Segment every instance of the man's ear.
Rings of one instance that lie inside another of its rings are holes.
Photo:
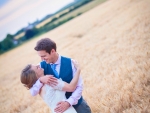
[[[50,53],[50,54],[55,52],[55,50],[53,48]]]

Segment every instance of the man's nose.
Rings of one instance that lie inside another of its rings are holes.
[[[45,60],[42,56],[41,59],[42,61]]]

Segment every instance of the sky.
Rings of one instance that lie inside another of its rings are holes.
[[[14,34],[19,30],[22,28],[27,26],[29,24],[27,23],[32,23],[38,19],[39,20],[46,16],[46,15],[55,13],[57,11],[64,6],[74,1],[75,0],[0,0],[0,41],[1,41],[5,38],[8,33],[10,34]]]

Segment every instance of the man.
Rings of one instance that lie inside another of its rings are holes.
[[[61,78],[64,81],[70,83],[70,82],[75,74],[76,69],[75,68],[73,62],[72,64],[72,59],[61,56],[56,52],[56,43],[50,39],[49,38],[45,38],[38,41],[36,47],[34,48],[37,52],[40,57],[41,57],[42,61],[40,64],[43,69],[44,67],[44,75],[49,75],[47,74],[53,75],[57,78]],[[77,112],[78,113],[91,113],[90,107],[89,107],[84,99],[83,100],[82,93],[83,87],[82,80],[80,77],[78,83],[74,92],[66,92],[66,96],[67,100],[59,102],[56,107],[55,110],[56,113],[59,112],[63,113],[63,112],[71,106],[73,106]],[[40,88],[44,85],[41,83],[45,83],[48,84],[52,86],[57,84],[55,79],[54,81],[51,76],[46,76],[42,77],[38,80],[36,82],[30,90],[31,94],[34,96],[38,94],[40,90]]]

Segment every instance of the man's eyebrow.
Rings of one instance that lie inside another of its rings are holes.
[[[45,57],[47,55],[44,55],[40,57]]]

